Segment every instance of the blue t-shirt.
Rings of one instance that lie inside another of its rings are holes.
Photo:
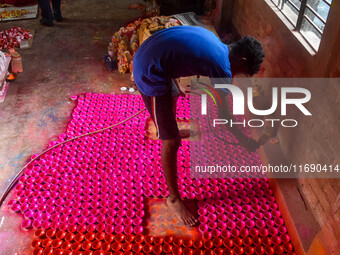
[[[230,67],[228,47],[213,33],[206,29],[201,27],[183,26],[176,26],[157,32],[147,39],[138,49],[133,60],[133,72],[135,83],[142,94],[149,96],[161,96],[168,92],[171,88],[171,79],[182,77],[197,75],[207,76],[211,78],[232,78]]]

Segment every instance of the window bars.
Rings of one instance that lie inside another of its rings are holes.
[[[271,0],[275,5],[285,16],[294,27],[294,30],[300,32],[309,44],[316,50],[318,49],[327,19],[328,14],[330,9],[332,0]]]

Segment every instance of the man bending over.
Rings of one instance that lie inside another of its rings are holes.
[[[211,78],[222,78],[231,79],[232,74],[243,73],[252,75],[258,72],[264,55],[261,45],[256,39],[248,36],[230,45],[223,44],[216,35],[202,27],[176,26],[157,32],[147,39],[138,49],[133,60],[133,74],[136,84],[142,95],[145,104],[154,122],[157,129],[158,138],[162,140],[161,160],[169,193],[167,200],[168,206],[173,209],[178,217],[185,225],[192,226],[197,222],[197,217],[186,206],[180,196],[177,184],[177,152],[181,142],[181,137],[176,120],[176,100],[182,92],[176,78],[197,75],[207,76]],[[242,133],[236,130],[234,135],[244,146],[248,146],[251,151],[258,147],[258,143],[250,138],[245,138]]]

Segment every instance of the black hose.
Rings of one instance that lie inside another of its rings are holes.
[[[49,151],[61,145],[66,143],[83,137],[101,132],[119,125],[124,123],[138,115],[143,112],[147,108],[143,108],[143,109],[134,114],[130,116],[124,120],[114,124],[108,127],[101,129],[88,133],[72,138],[57,144],[45,150],[36,157],[32,159],[26,164],[22,168],[7,188],[3,195],[1,196],[0,203],[0,207],[1,207],[4,201],[10,192],[16,184],[27,166],[28,165]]]

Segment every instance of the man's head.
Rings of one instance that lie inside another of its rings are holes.
[[[257,73],[258,73],[261,65],[265,56],[261,43],[253,37],[249,36],[246,36],[236,42],[232,43],[228,45],[230,53],[229,58],[231,66],[231,71],[234,76],[238,73],[243,73],[252,76]]]

